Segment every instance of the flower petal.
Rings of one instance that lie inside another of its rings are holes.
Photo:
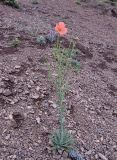
[[[65,27],[65,23],[63,22],[58,22],[60,23],[56,24],[55,29],[55,31],[59,33],[60,35],[61,36],[65,35],[67,32],[67,28]]]
[[[63,22],[59,22],[59,26],[62,28],[65,28],[65,23]]]
[[[60,33],[61,36],[65,35],[68,31],[67,28],[64,28]]]

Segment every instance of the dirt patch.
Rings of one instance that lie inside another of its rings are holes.
[[[66,118],[66,126],[74,136],[75,140],[75,147],[82,155],[87,160],[101,159],[101,157],[105,157],[109,160],[113,160],[117,159],[117,110],[116,106],[117,102],[117,52],[116,54],[117,48],[117,29],[116,16],[112,16],[112,14],[100,14],[99,10],[97,7],[78,5],[73,1],[69,0],[57,1],[41,1],[36,5],[32,4],[32,0],[21,0],[19,10],[0,4],[0,87],[0,124],[1,128],[0,133],[0,159],[3,160],[14,160],[12,159],[25,160],[60,159],[60,156],[52,150],[49,140],[50,135],[58,126],[58,114],[56,108],[56,95],[54,83],[56,75],[55,68],[56,65],[52,55],[52,50],[53,44],[43,47],[36,43],[36,39],[38,35],[47,34],[50,29],[54,27],[57,22],[64,21],[69,29],[68,35],[63,40],[63,47],[69,46],[70,38],[79,39],[76,44],[77,54],[74,58],[80,62],[81,69],[77,72],[70,69],[69,88],[66,98],[67,113]],[[9,46],[15,37],[19,37],[20,43],[17,47]],[[51,79],[48,78],[49,69],[52,75]],[[62,158],[67,160],[67,155],[63,154]],[[53,101],[53,105],[49,102]]]

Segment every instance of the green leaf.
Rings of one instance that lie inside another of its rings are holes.
[[[70,134],[66,129],[62,128],[61,130],[61,128],[57,130],[56,131],[53,135],[52,138],[53,147],[58,150],[58,149],[63,150],[65,150],[71,148],[71,147],[73,144],[73,139]]]
[[[76,69],[80,69],[80,65],[78,61],[77,60],[73,60],[72,58],[71,62],[71,66],[75,68]]]

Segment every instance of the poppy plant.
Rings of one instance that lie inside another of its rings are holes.
[[[60,36],[64,36],[67,32],[68,30],[66,27],[64,22],[58,22],[60,23],[56,24],[55,29],[55,31],[59,33]]]

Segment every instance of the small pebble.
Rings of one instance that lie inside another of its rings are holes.
[[[12,60],[15,61],[17,60],[17,57],[13,57]]]
[[[36,90],[39,91],[40,89],[39,85],[38,87],[37,85]]]
[[[31,106],[27,106],[27,109],[32,109],[34,107]]]
[[[13,94],[12,93],[9,89],[5,89],[3,92],[3,93],[5,96],[9,96]]]
[[[13,128],[19,128],[22,124],[23,120],[24,122],[24,117],[25,117],[22,113],[18,112],[13,112],[12,115],[12,120],[13,126],[12,124]]]
[[[22,68],[21,67],[20,65],[16,65],[15,68],[16,69]]]
[[[85,153],[87,155],[91,155],[92,151],[93,150],[90,150]]]
[[[116,117],[117,117],[117,110],[113,110],[113,111],[112,115]]]
[[[98,156],[103,160],[108,160],[103,154],[99,153],[98,152]]]
[[[35,93],[35,94],[32,95],[31,98],[37,100],[39,97],[39,95]]]
[[[36,120],[39,125],[41,121],[41,120],[38,116],[36,119]]]
[[[50,100],[48,102],[50,106],[54,108],[54,109],[57,108],[57,104]]]

